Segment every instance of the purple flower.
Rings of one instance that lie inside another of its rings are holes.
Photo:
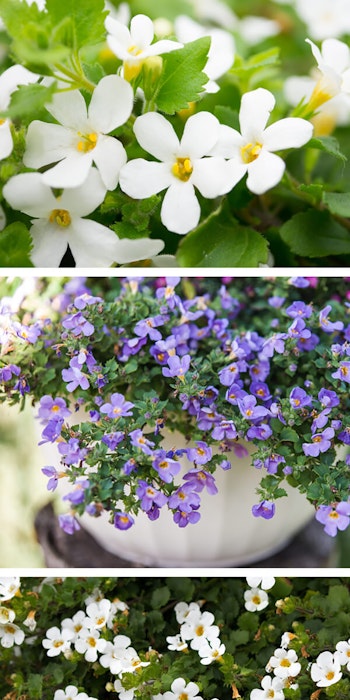
[[[84,502],[85,494],[85,490],[89,487],[90,483],[88,479],[82,478],[75,482],[73,491],[65,495],[62,500],[68,500],[72,504],[77,505]]]
[[[325,429],[322,433],[316,434],[312,436],[312,443],[303,443],[302,446],[305,455],[307,455],[315,457],[322,453],[326,452],[332,445],[331,441],[334,436],[334,429],[329,427]]]
[[[167,453],[163,450],[158,450],[154,459],[153,460],[153,467],[158,473],[162,480],[167,483],[171,483],[173,481],[173,477],[180,471],[181,466],[179,462],[167,457]]]
[[[55,490],[58,484],[59,473],[57,471],[54,466],[49,466],[41,469],[42,473],[46,476],[50,476],[49,480],[47,484],[47,489],[53,491]]]
[[[32,326],[26,326],[19,323],[14,323],[13,328],[15,331],[17,336],[22,339],[29,343],[35,343],[40,335],[41,335],[41,331],[37,324],[33,324]]]
[[[115,512],[114,517],[114,525],[117,529],[122,530],[128,530],[134,523],[134,519],[130,514],[123,512]]]
[[[155,341],[159,340],[163,337],[160,332],[156,330],[156,326],[157,327],[165,324],[166,317],[159,315],[155,316],[155,317],[142,320],[136,323],[134,330],[137,336],[144,338],[144,337],[149,336],[150,339]]]
[[[326,425],[328,421],[328,417],[332,409],[328,408],[322,411],[317,415],[315,417],[312,423],[311,428],[312,433],[316,432],[316,430],[320,430],[321,429]]]
[[[108,433],[103,436],[101,440],[103,443],[107,445],[110,450],[114,451],[117,445],[124,439],[125,435],[125,433],[121,431],[116,431],[118,432]]]
[[[167,496],[143,480],[139,480],[139,484],[137,488],[136,493],[141,502],[141,507],[143,511],[149,512],[154,506],[161,507],[167,503]]]
[[[93,334],[94,330],[94,326],[86,319],[81,312],[78,312],[69,316],[62,322],[62,326],[66,329],[71,331],[73,336],[76,337],[82,335],[88,337]]]
[[[284,333],[275,333],[274,335],[263,342],[262,350],[259,354],[260,359],[264,359],[269,358],[273,356],[275,352],[279,354],[283,354],[285,345],[285,340],[288,336]]]
[[[285,300],[285,297],[281,297],[273,296],[268,299],[268,304],[273,308],[280,308],[282,307]]]
[[[268,386],[265,382],[259,381],[253,381],[250,386],[250,392],[259,398],[263,401],[268,401],[271,397],[271,393]]]
[[[309,318],[312,314],[312,309],[310,305],[308,305],[301,301],[295,301],[286,309],[286,313],[289,317],[294,318]]]
[[[42,436],[43,440],[38,444],[40,445],[46,442],[56,442],[57,438],[61,435],[62,428],[64,423],[63,419],[55,419],[49,421],[45,427],[42,432]]]
[[[199,471],[195,469],[196,470],[191,470],[185,474],[183,478],[192,489],[197,492],[201,492],[205,487],[209,494],[214,495],[219,492],[215,483],[215,479],[213,475],[206,471],[202,470]]]
[[[333,537],[336,536],[338,530],[344,530],[348,527],[350,520],[350,502],[339,502],[335,507],[324,505],[319,506],[315,516],[317,521],[325,525],[324,529],[327,534]]]
[[[348,361],[341,361],[338,368],[332,375],[333,378],[337,378],[346,382],[346,383],[350,383],[350,362]]]
[[[292,407],[297,410],[309,406],[312,402],[312,397],[307,394],[304,389],[298,387],[294,387],[290,393],[289,400]]]
[[[322,405],[326,408],[330,408],[339,405],[340,401],[335,391],[331,390],[329,390],[322,388],[318,394],[318,398]]]
[[[232,440],[236,439],[237,435],[237,431],[235,426],[232,420],[222,419],[214,428],[212,432],[212,437],[216,440],[223,440],[225,439]]]
[[[264,462],[264,466],[269,474],[273,474],[277,473],[278,468],[279,464],[284,463],[285,463],[285,458],[282,456],[278,454],[273,454],[266,458]]]
[[[119,393],[113,393],[110,398],[110,403],[106,403],[101,406],[100,411],[106,414],[109,418],[116,419],[122,416],[126,417],[132,415],[132,411],[130,409],[134,408],[134,404],[128,401],[126,401],[123,395]]]
[[[200,518],[200,514],[197,510],[193,510],[188,513],[184,511],[178,510],[174,513],[173,519],[176,524],[180,527],[186,527],[190,523],[194,524],[198,522]]]
[[[211,460],[212,456],[212,449],[208,446],[206,442],[202,441],[196,441],[196,447],[190,448],[187,449],[187,457],[189,460],[198,464],[204,464]]]
[[[258,504],[252,506],[252,514],[256,517],[262,517],[265,519],[270,519],[274,516],[275,512],[275,505],[272,501],[264,500]]]
[[[199,508],[200,504],[200,497],[197,493],[193,491],[190,484],[186,484],[177,489],[169,498],[168,504],[169,508],[174,509],[178,509],[183,512],[190,513],[195,509]]]
[[[343,330],[344,326],[343,322],[338,321],[332,322],[328,319],[328,315],[332,310],[331,305],[327,305],[324,309],[322,309],[319,315],[319,322],[322,329],[327,333],[332,333],[335,331],[339,330],[339,331]]]
[[[17,367],[19,366],[12,364],[10,364],[0,369],[0,381],[6,382],[11,380],[13,375],[18,376],[20,375],[21,371],[20,367]]]
[[[184,376],[188,370],[190,365],[190,355],[187,354],[180,358],[176,355],[169,357],[167,361],[168,367],[162,367],[162,374],[167,377],[177,377],[183,381],[184,380]]]
[[[68,465],[77,463],[84,459],[87,453],[87,448],[80,448],[79,440],[76,438],[71,438],[66,442],[60,442],[58,445],[58,450],[63,458],[63,462]]]
[[[245,371],[247,366],[245,361],[232,362],[229,366],[225,367],[221,370],[220,370],[218,374],[219,378],[221,384],[225,386],[231,386],[235,381],[239,375],[241,371]]]
[[[265,424],[260,424],[262,425],[254,426],[254,425],[249,428],[246,435],[247,439],[250,440],[258,439],[263,441],[268,439],[273,434],[272,430],[269,425]]]
[[[88,293],[83,293],[75,298],[73,303],[75,307],[80,310],[84,309],[87,306],[95,304],[103,301],[102,297],[97,297],[93,296]]]
[[[289,283],[293,286],[299,288],[306,288],[310,286],[310,282],[309,281],[306,277],[302,277],[298,276],[297,277],[293,277],[289,279]]]
[[[307,339],[311,337],[311,331],[307,328],[305,322],[300,318],[296,318],[288,329],[288,333],[289,337],[301,339]]]
[[[181,279],[180,277],[165,277],[166,286],[164,287],[158,288],[156,292],[156,296],[159,300],[163,298],[166,301],[167,305],[170,309],[173,309],[181,303],[181,299],[175,292],[175,287],[180,283]]]
[[[77,357],[73,357],[70,361],[69,365],[70,369],[62,369],[62,377],[65,382],[69,382],[67,385],[67,390],[70,392],[74,391],[78,386],[84,390],[88,389],[90,385],[87,377],[85,373],[81,372],[80,365]]]
[[[147,338],[131,338],[124,342],[122,346],[122,350],[118,353],[118,359],[123,362],[126,362],[130,356],[137,354],[142,347],[147,344]]]
[[[237,404],[240,411],[242,415],[245,419],[253,421],[255,420],[259,420],[266,416],[270,412],[265,407],[257,405],[257,401],[256,396],[248,395],[238,400]]]
[[[66,534],[73,535],[75,531],[81,530],[79,524],[72,514],[63,514],[58,516],[59,524],[61,528]]]
[[[345,444],[350,445],[350,426],[348,426],[342,431],[337,436],[339,440]]]
[[[143,434],[142,429],[135,429],[129,433],[129,435],[132,445],[141,449],[145,454],[150,455],[153,453],[151,447],[154,447],[155,443],[147,439]]]
[[[38,414],[38,418],[42,418],[42,422],[50,421],[52,418],[59,419],[59,418],[63,419],[71,415],[71,411],[67,408],[66,401],[59,397],[55,399],[48,395],[44,395],[40,400],[40,404]]]

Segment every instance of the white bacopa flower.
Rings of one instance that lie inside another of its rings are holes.
[[[107,642],[104,650],[99,660],[102,667],[109,668],[112,674],[116,675],[120,673],[123,669],[122,661],[125,656],[127,648],[129,648],[131,642],[130,638],[124,635],[117,635],[112,642]]]
[[[121,674],[128,672],[135,672],[139,668],[148,666],[151,662],[143,662],[138,655],[134,648],[130,647],[124,650],[121,660],[122,667],[120,673]]]
[[[239,21],[238,29],[239,33],[247,44],[252,45],[256,44],[270,37],[275,36],[281,32],[281,25],[276,21],[265,17],[253,16],[246,16]]]
[[[154,38],[154,28],[152,20],[147,16],[142,14],[138,14],[131,19],[130,26],[130,30],[123,24],[109,15],[104,22],[108,33],[107,40],[110,49],[119,59],[123,61],[123,75],[126,80],[130,80],[138,75],[142,67],[143,62],[148,58],[152,56],[157,56],[184,47],[180,43],[165,39],[152,43]]]
[[[334,655],[341,665],[346,665],[348,671],[350,671],[350,639],[347,641],[339,641],[336,645],[336,651]]]
[[[315,662],[311,666],[310,674],[312,679],[318,687],[326,687],[332,685],[340,680],[342,673],[340,663],[337,657],[329,651],[325,651],[320,653]]]
[[[332,132],[337,125],[348,125],[350,118],[350,94],[340,92],[317,107],[317,112],[313,116],[311,120],[314,126],[315,131],[315,135],[326,135]],[[284,82],[284,94],[290,105],[297,106],[302,100],[309,102],[316,88],[318,82],[317,77],[309,76],[290,76]]]
[[[11,609],[4,606],[0,606],[0,624],[3,625],[13,621],[15,618],[15,612]]]
[[[259,588],[255,587],[248,590],[244,592],[245,607],[248,611],[253,612],[259,611],[267,607],[269,600],[267,593]]]
[[[118,678],[114,683],[114,688],[119,695],[119,699],[122,700],[133,700],[134,694],[134,689],[129,690],[125,690],[120,680]]]
[[[19,85],[27,85],[38,81],[40,76],[19,65],[13,65],[2,73],[0,77],[0,111],[6,111],[9,105],[12,93],[16,91]],[[0,159],[4,159],[10,155],[13,149],[13,141],[11,131],[11,121],[7,118],[0,119]]]
[[[250,587],[255,588],[260,586],[264,590],[268,590],[272,588],[275,584],[275,578],[271,575],[268,575],[260,577],[252,576],[247,576],[246,579],[247,582]]]
[[[85,692],[79,692],[77,687],[72,685],[68,685],[64,690],[60,689],[55,692],[53,700],[95,700],[89,697]]]
[[[256,689],[252,690],[250,696],[250,700],[283,700],[284,696],[283,689],[283,681],[276,677],[272,678],[269,676],[265,676],[261,681],[261,689]]]
[[[6,601],[11,599],[17,594],[20,589],[20,577],[16,576],[9,577],[0,577],[0,601]]]
[[[77,90],[55,94],[51,103],[45,107],[60,124],[54,124],[35,120],[29,124],[23,161],[26,166],[35,169],[56,163],[53,167],[45,171],[42,177],[44,184],[58,188],[77,187],[85,181],[94,162],[106,188],[112,190],[116,188],[120,169],[127,159],[125,150],[119,140],[107,135],[113,130],[125,123],[130,116],[133,106],[133,92],[131,86],[119,76],[109,75],[101,79],[94,91],[88,109],[81,93]]]
[[[215,661],[220,660],[222,656],[225,652],[226,647],[225,646],[218,637],[214,638],[209,642],[205,640],[198,650],[198,653],[201,658],[201,663],[204,665],[208,665]]]
[[[39,173],[25,173],[14,176],[8,181],[3,189],[4,196],[12,208],[19,210],[34,218],[30,231],[33,241],[31,260],[37,267],[53,267],[59,265],[69,246],[77,266],[86,267],[109,266],[114,263],[122,264],[156,255],[164,246],[163,241],[144,238],[134,240],[124,239],[120,240],[116,234],[100,223],[84,218],[94,211],[104,200],[106,190],[97,170],[93,168],[81,187],[67,189],[56,198],[49,186],[45,185]]]
[[[168,644],[168,648],[169,650],[178,651],[183,651],[188,648],[188,647],[187,643],[183,640],[180,634],[178,634],[174,636],[170,636],[166,637],[166,640]]]
[[[170,122],[158,113],[147,113],[137,118],[134,125],[136,138],[142,147],[161,162],[148,161],[142,158],[130,161],[121,169],[120,178],[121,189],[134,199],[143,199],[167,189],[161,208],[161,221],[168,230],[180,234],[185,234],[197,226],[200,216],[200,206],[195,193],[195,187],[205,197],[210,199],[226,193],[232,188],[232,176],[228,169],[228,164],[222,155],[212,157],[211,152],[219,138],[221,125],[214,115],[204,111],[189,117],[180,142]]]
[[[297,636],[293,633],[289,632],[286,632],[282,634],[281,639],[281,648],[287,648],[292,640],[293,639]]]
[[[202,37],[209,36],[211,41],[207,62],[203,70],[210,80],[204,86],[204,91],[212,93],[219,91],[219,86],[216,81],[231,68],[234,61],[235,51],[235,45],[234,40],[231,34],[223,29],[215,28],[207,29],[196,22],[186,15],[179,15],[176,19],[174,24],[176,36],[179,40],[185,44]]]
[[[92,662],[96,661],[99,653],[103,653],[107,642],[105,639],[101,638],[98,630],[94,630],[82,629],[78,637],[74,641],[75,650],[82,654],[83,654],[86,661]]]
[[[350,31],[350,20],[348,0],[308,0],[306,3],[305,0],[296,0],[296,9],[300,18],[307,24],[308,32],[315,40],[321,40],[330,37],[338,37],[342,36]]]
[[[201,613],[199,604],[194,602],[188,604],[184,602],[180,602],[176,604],[174,609],[176,617],[178,623],[181,624],[185,621],[189,614],[194,612],[198,613],[198,618]]]
[[[92,603],[88,605],[86,610],[87,618],[87,626],[91,628],[100,629],[107,625],[108,620],[111,612],[111,601],[104,599],[96,603]]]
[[[227,126],[222,126],[223,137],[212,151],[213,154],[222,154],[230,158],[229,163],[231,170],[231,180],[235,184],[247,173],[247,188],[255,194],[262,194],[276,185],[282,178],[285,168],[285,161],[274,152],[280,150],[301,147],[309,141],[312,135],[313,127],[311,123],[301,118],[284,118],[266,127],[268,119],[275,104],[275,98],[271,92],[262,87],[246,93],[242,97],[239,118],[241,133]]]
[[[281,679],[297,676],[301,670],[301,665],[298,661],[296,651],[279,648],[275,650],[274,655],[270,659],[266,667],[267,672],[273,670],[274,675]]]
[[[345,43],[333,38],[328,38],[322,42],[321,49],[309,39],[305,41],[310,44],[313,55],[316,61],[320,76],[310,98],[309,104],[311,108],[316,109],[322,104],[340,93],[350,95],[350,49]]]
[[[61,625],[62,629],[66,628],[72,631],[73,635],[72,640],[78,637],[82,629],[88,627],[88,619],[86,615],[83,611],[79,611],[71,618],[66,618],[62,620]]]
[[[65,653],[71,646],[71,641],[74,637],[74,633],[70,629],[66,628],[61,630],[56,626],[48,629],[46,633],[46,638],[42,641],[42,645],[47,651],[47,655],[50,657],[58,656],[61,653]]]
[[[163,695],[163,700],[193,700],[194,697],[197,700],[202,700],[202,698],[196,694],[200,691],[198,685],[193,682],[186,683],[186,681],[182,678],[178,678],[173,681],[171,687],[171,691],[166,691]]]
[[[9,622],[3,625],[0,625],[0,643],[2,647],[8,648],[12,647],[14,644],[19,645],[24,641],[25,635],[23,631],[15,623]]]
[[[198,650],[202,645],[204,641],[210,641],[218,637],[220,632],[218,625],[213,625],[214,619],[214,615],[208,611],[202,612],[199,617],[198,614],[195,610],[194,612],[189,614],[185,622],[181,625],[180,632],[181,635],[184,640],[190,640],[190,645],[192,649]]]

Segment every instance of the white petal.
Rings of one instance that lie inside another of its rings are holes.
[[[11,178],[5,185],[3,189],[4,197],[13,209],[21,211],[31,216],[40,218],[48,215],[50,211],[56,207],[56,200],[50,188],[43,183],[41,174],[37,173],[22,173]]]
[[[322,64],[324,62],[322,56],[320,49],[318,48],[316,44],[309,39],[308,38],[304,40],[310,45],[312,53],[318,65]]]
[[[179,149],[179,141],[175,132],[170,122],[164,117],[158,113],[153,112],[149,112],[137,118],[134,125],[134,130],[137,140],[144,150],[148,152],[161,161],[173,161]]]
[[[114,129],[126,122],[132,112],[134,95],[133,90],[130,84],[122,78],[116,75],[109,75],[101,79],[94,91],[88,110],[89,123],[92,125],[93,130],[107,134]]]
[[[127,264],[127,263],[145,260],[151,258],[159,253],[164,247],[164,242],[159,239],[142,238],[133,240],[129,239],[119,239],[118,244],[118,252],[116,260],[119,264]]]
[[[82,184],[86,179],[91,168],[93,156],[91,151],[87,153],[83,154],[74,151],[52,168],[43,173],[43,182],[51,187],[60,188],[75,188]]]
[[[169,186],[173,180],[173,176],[171,172],[170,165],[166,163],[159,163],[143,160],[145,159],[136,159],[129,162],[121,168],[119,179],[120,186],[123,191],[131,197],[135,199],[143,199],[159,192]]]
[[[129,60],[130,56],[127,50],[127,46],[126,46],[113,35],[107,35],[107,43],[110,49],[115,55],[115,56],[124,61]],[[127,44],[130,45],[130,42]]]
[[[58,161],[67,156],[71,152],[74,147],[74,133],[62,126],[35,120],[29,124],[26,140],[26,150],[23,157],[23,161],[26,166],[32,168],[38,168]]]
[[[161,210],[161,220],[165,227],[170,231],[180,234],[185,234],[197,226],[200,216],[200,207],[193,186],[190,182],[186,183],[179,181],[179,183],[175,182],[169,188],[166,193],[163,202]]]
[[[203,111],[191,116],[186,123],[181,141],[180,152],[184,156],[190,156],[190,158],[200,158],[209,153],[216,143],[219,137],[219,121],[213,114]]]
[[[300,118],[286,118],[276,122],[268,127],[265,131],[263,137],[263,144],[268,150],[273,151],[289,148],[295,148],[300,147],[307,143],[312,136],[313,130],[313,125],[309,122]]]
[[[9,120],[5,120],[3,124],[0,124],[0,159],[7,158],[11,153],[13,149],[13,142]]]
[[[230,179],[231,189],[239,182],[246,173],[248,168],[247,164],[244,164],[240,159],[234,158],[229,160],[227,169],[228,173],[227,177]]]
[[[263,88],[259,88],[250,92],[244,94],[242,98],[239,117],[242,136],[249,142],[259,141],[275,103],[275,99],[272,93]]]
[[[102,267],[111,265],[117,261],[119,239],[114,232],[101,224],[89,219],[74,218],[69,229],[69,243],[73,256],[78,267]]]
[[[192,184],[196,186],[204,197],[209,198],[213,198],[226,193],[232,189],[231,182],[231,178],[229,177],[228,162],[222,158],[216,157],[203,158],[195,162],[191,180]]]
[[[25,85],[31,83],[37,82],[40,76],[32,72],[20,65],[13,65],[2,73],[0,77],[0,100],[1,110],[8,107],[10,95],[16,90],[19,85]]]
[[[131,37],[129,29],[123,23],[116,19],[108,15],[105,21],[105,25],[107,32],[111,35],[126,48],[131,44]]]
[[[343,42],[333,38],[329,38],[322,42],[322,54],[323,62],[333,68],[338,73],[342,73],[345,69],[349,68],[350,60],[350,48]]]
[[[46,108],[55,118],[62,125],[75,130],[85,130],[87,118],[87,110],[85,101],[79,90],[73,90],[68,92],[56,93],[53,97],[52,102],[45,106]]]
[[[182,48],[183,48],[183,44],[170,40],[165,39],[157,42],[148,47],[145,53],[148,56],[160,55],[166,53]]]
[[[107,136],[100,136],[97,144],[92,153],[93,160],[95,163],[100,173],[103,182],[106,188],[113,191],[116,187],[118,182],[120,170],[127,160],[126,151],[120,142],[115,138]]]
[[[152,42],[154,35],[153,21],[147,16],[143,14],[140,14],[133,17],[130,24],[130,32],[132,43],[141,49],[148,47]]]
[[[83,217],[88,215],[94,211],[103,201],[106,193],[106,189],[99,173],[95,168],[91,168],[87,177],[83,184],[77,188],[65,189],[62,195],[59,199],[60,206],[64,209],[66,209],[72,214],[79,217]]]
[[[285,168],[285,163],[280,157],[263,149],[257,159],[249,164],[248,163],[247,169],[248,173],[247,184],[248,189],[255,194],[262,194],[276,185],[282,178]]]
[[[210,155],[221,156],[225,158],[231,158],[233,157],[240,158],[240,150],[245,144],[244,139],[238,131],[226,125],[220,124],[219,132],[219,136],[214,148],[210,151]]]
[[[51,224],[47,219],[40,219],[31,226],[30,232],[33,242],[33,248],[31,254],[31,259],[36,267],[58,267],[67,249],[68,241],[67,239],[68,233],[67,229]]]
[[[208,60],[205,69],[205,73],[213,80],[215,80],[221,76],[232,67],[234,61],[235,47],[234,40],[231,34],[221,29],[214,29],[210,31],[211,43],[208,56]]]

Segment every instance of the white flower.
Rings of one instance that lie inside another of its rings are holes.
[[[306,3],[305,0],[296,0],[296,8],[300,17],[306,24],[310,35],[317,40],[321,40],[330,37],[338,37],[350,32],[350,20],[348,0],[308,0]]]
[[[128,672],[134,672],[139,668],[148,666],[151,662],[142,662],[140,658],[134,648],[130,647],[125,649],[121,659],[122,668],[120,672],[122,674]]]
[[[53,267],[59,265],[69,246],[77,266],[86,267],[110,266],[114,262],[122,264],[150,257],[158,253],[165,246],[161,240],[140,239],[134,240],[124,239],[120,240],[110,229],[95,221],[83,218],[95,210],[104,199],[106,191],[97,170],[92,168],[84,184],[79,187],[65,190],[61,196],[55,197],[50,187],[44,184],[40,173],[26,173],[15,176],[8,181],[3,189],[4,195],[11,206],[35,218],[30,231],[33,241],[31,260],[37,267]]]
[[[259,611],[267,607],[269,599],[267,593],[259,588],[256,587],[249,590],[245,591],[244,596],[245,603],[245,607],[248,611],[253,612]]]
[[[247,576],[246,579],[247,582],[250,587],[255,588],[260,586],[264,590],[268,590],[272,588],[275,584],[275,578],[271,575],[268,575],[260,577],[252,576]]]
[[[262,194],[276,185],[282,178],[285,168],[285,163],[282,158],[276,155],[274,151],[299,147],[307,143],[312,135],[313,127],[311,123],[303,119],[297,118],[285,118],[265,127],[275,103],[275,99],[272,93],[262,87],[243,94],[239,116],[241,133],[227,126],[222,128],[223,138],[213,150],[213,154],[222,154],[230,158],[231,178],[235,185],[247,172],[247,188],[255,194]]]
[[[238,19],[230,7],[226,3],[219,0],[191,0],[192,5],[198,18],[205,21],[209,20],[213,23],[231,30],[237,28]]]
[[[154,27],[151,19],[147,16],[142,14],[138,14],[131,19],[130,26],[130,30],[123,24],[109,15],[104,22],[108,33],[107,40],[109,46],[111,50],[117,57],[123,61],[123,74],[126,80],[130,80],[138,75],[142,67],[143,62],[149,57],[167,53],[176,49],[182,48],[182,44],[166,39],[152,43],[154,38]]]
[[[296,636],[294,633],[286,632],[281,636],[281,648],[287,648],[292,640],[292,639],[296,637]]]
[[[13,621],[15,618],[15,612],[11,609],[4,606],[0,606],[0,624],[3,625]]]
[[[336,125],[348,125],[350,118],[350,95],[340,92],[317,107],[317,111],[311,120],[314,126],[315,131],[315,135],[326,135],[332,132]],[[284,94],[289,104],[296,106],[300,103],[302,99],[309,101],[317,85],[317,77],[309,76],[291,76],[284,81]]]
[[[186,15],[179,15],[175,21],[175,32],[180,41],[185,44],[189,42],[208,35],[211,39],[211,42],[208,54],[208,60],[203,70],[209,78],[209,82],[204,85],[205,92],[213,93],[219,91],[219,86],[215,81],[230,69],[234,61],[235,49],[234,39],[230,33],[222,29],[216,28],[207,29],[196,22]]]
[[[19,85],[26,85],[32,83],[37,82],[40,76],[31,72],[22,66],[18,65],[13,65],[2,73],[0,77],[0,111],[5,111],[9,105],[12,93],[15,92]],[[11,123],[9,119],[0,119],[0,159],[4,159],[10,155],[13,149],[13,141],[11,131]]]
[[[77,686],[69,685],[64,690],[60,689],[55,692],[53,700],[94,700],[91,698],[89,698],[87,694],[83,692],[79,694]]]
[[[32,632],[34,631],[37,625],[37,623],[35,619],[35,610],[30,610],[26,618],[23,622],[23,626],[24,625]]]
[[[281,26],[277,21],[263,17],[255,16],[246,16],[239,21],[238,31],[247,44],[253,45],[262,41],[267,38],[275,36],[281,32]]]
[[[311,677],[318,687],[327,687],[339,681],[342,676],[341,668],[339,660],[329,651],[325,651],[320,653],[316,660],[316,662],[311,665],[311,672],[310,670]]]
[[[201,663],[204,665],[208,665],[214,661],[219,660],[225,652],[226,647],[220,640],[219,638],[213,638],[210,642],[204,641],[198,650],[198,653],[201,658]]]
[[[6,601],[12,599],[16,595],[20,588],[20,577],[16,576],[10,577],[0,577],[0,601]]]
[[[112,190],[116,188],[120,169],[127,159],[125,149],[117,139],[107,134],[127,121],[133,108],[133,92],[131,86],[119,76],[110,75],[102,78],[94,91],[88,109],[82,94],[77,90],[55,94],[51,103],[45,106],[60,124],[53,124],[35,120],[29,124],[23,161],[26,166],[37,169],[53,163],[58,163],[43,174],[43,183],[58,188],[79,186],[85,181],[94,162],[106,188]]]
[[[266,667],[267,671],[273,670],[274,673],[278,678],[283,679],[297,676],[301,670],[301,665],[298,661],[297,655],[295,651],[278,648],[275,650],[274,654],[270,659]]]
[[[339,641],[336,645],[336,651],[334,655],[341,665],[346,665],[348,671],[350,671],[350,639],[347,641]]]
[[[184,640],[191,640],[190,645],[192,649],[198,650],[203,643],[203,640],[210,641],[219,636],[219,628],[217,625],[213,625],[214,619],[214,615],[207,611],[203,612],[199,617],[196,610],[188,615],[186,622],[183,623],[180,629],[180,634]]]
[[[183,678],[178,678],[173,681],[171,687],[171,691],[168,691],[163,694],[163,700],[192,700],[194,697],[197,700],[202,700],[202,698],[197,695],[199,688],[196,683],[190,682],[187,684]]]
[[[100,638],[99,630],[93,630],[81,629],[79,636],[74,642],[75,649],[81,654],[83,654],[86,661],[93,662],[97,660],[98,652],[104,653],[103,652],[107,643],[105,639]]]
[[[158,113],[147,113],[137,118],[134,127],[136,137],[142,147],[161,162],[153,162],[138,158],[127,163],[122,169],[120,175],[120,185],[123,191],[135,199],[144,199],[167,188],[161,208],[161,220],[168,230],[181,234],[185,234],[197,226],[200,216],[200,207],[195,192],[195,186],[203,196],[210,199],[228,192],[232,187],[232,178],[228,170],[228,164],[223,156],[209,157],[219,138],[221,125],[214,115],[204,111],[191,116],[187,121],[180,142],[170,122]]]
[[[125,657],[126,651],[131,642],[130,638],[124,635],[117,635],[114,639],[113,643],[108,641],[107,642],[104,650],[99,660],[100,664],[105,668],[109,668],[112,674],[118,675],[123,669],[122,659]]]
[[[55,626],[48,629],[46,633],[46,638],[42,642],[43,647],[47,650],[47,655],[51,657],[57,656],[61,653],[65,653],[69,649],[71,645],[71,641],[74,635],[72,631],[67,628],[61,630]]]
[[[104,599],[96,603],[92,603],[87,606],[86,612],[87,616],[86,625],[91,628],[100,629],[105,626],[106,626],[111,612],[111,603],[108,599]]]
[[[312,93],[309,104],[313,109],[317,109],[319,106],[333,97],[341,93],[350,94],[350,49],[345,43],[333,38],[329,38],[322,42],[321,51],[309,38],[305,41],[310,44],[313,55],[317,63],[318,69],[321,75]]]
[[[166,640],[168,644],[168,649],[170,650],[179,651],[183,651],[188,648],[188,647],[187,643],[183,640],[180,634],[178,634],[174,636],[170,636],[166,637]]]
[[[114,683],[114,688],[119,695],[119,699],[122,700],[133,700],[134,694],[134,689],[129,690],[125,690],[122,685],[121,681],[118,678]]]
[[[73,635],[71,640],[77,638],[82,629],[88,627],[88,619],[83,611],[79,611],[71,618],[66,618],[62,620],[61,625],[62,629],[66,628],[72,631]]]
[[[200,611],[200,607],[198,603],[192,602],[188,604],[184,602],[180,602],[176,604],[174,609],[176,617],[178,623],[181,624],[185,621],[189,614],[190,613],[197,612],[199,617],[201,613]]]
[[[18,626],[11,622],[9,622],[3,625],[0,625],[0,642],[2,647],[8,648],[12,647],[14,644],[19,645],[24,641],[25,635],[23,631]]]
[[[250,696],[250,700],[283,700],[284,696],[283,689],[283,681],[278,678],[271,678],[270,676],[266,676],[261,680],[261,685],[262,689],[256,689],[252,690]]]

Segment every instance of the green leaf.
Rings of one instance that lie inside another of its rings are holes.
[[[96,44],[105,40],[106,34],[104,23],[107,13],[104,9],[104,0],[64,0],[46,0],[46,8],[53,25],[55,26],[59,25],[68,27],[67,18],[73,21],[73,31],[70,37],[70,28],[67,32],[66,39],[70,42],[68,45],[75,50],[81,48],[88,44]]]
[[[159,110],[168,114],[173,114],[177,111],[188,108],[190,102],[197,101],[204,87],[208,80],[206,74],[202,72],[206,64],[211,41],[210,37],[204,37],[195,41],[187,43],[183,48],[171,52],[163,56],[163,68],[154,98]]]
[[[29,257],[32,244],[30,235],[25,225],[19,222],[14,222],[7,226],[4,230],[0,232],[0,258],[2,267],[33,267]]]
[[[323,196],[323,200],[324,204],[328,207],[331,213],[339,216],[346,217],[350,217],[350,193],[338,193],[324,192]]]
[[[283,441],[292,442],[298,442],[299,438],[299,437],[298,433],[291,428],[287,427],[286,427],[281,431],[280,435],[280,439]]]
[[[27,3],[20,0],[0,0],[0,15],[10,36],[14,38],[22,36],[23,28],[30,23],[38,24],[45,19],[45,14],[39,11],[37,4],[34,2],[29,6]]]
[[[160,608],[167,604],[170,598],[170,592],[168,586],[163,586],[163,587],[155,589],[152,594],[151,599],[151,604],[153,608]]]
[[[44,108],[46,104],[50,103],[53,95],[56,89],[56,84],[55,82],[48,87],[41,85],[34,84],[28,85],[22,85],[12,94],[10,103],[8,109],[4,112],[2,114],[12,119],[29,117],[31,121],[36,114]]]
[[[328,255],[338,255],[350,253],[350,233],[343,227],[332,219],[329,212],[317,211],[310,209],[305,212],[299,213],[294,216],[281,227],[280,232],[281,237],[290,247],[293,252],[299,255],[309,257],[324,257]]]
[[[314,148],[325,152],[345,162],[347,158],[340,150],[338,141],[335,137],[327,136],[322,137],[316,137],[312,138],[307,144],[307,148]]]
[[[181,242],[177,254],[177,260],[181,266],[202,267],[200,266],[219,267],[231,266],[236,267],[256,267],[260,263],[266,263],[268,256],[268,244],[261,234],[250,228],[241,225],[229,215],[225,207],[220,211],[212,215],[193,231],[188,234]]]

